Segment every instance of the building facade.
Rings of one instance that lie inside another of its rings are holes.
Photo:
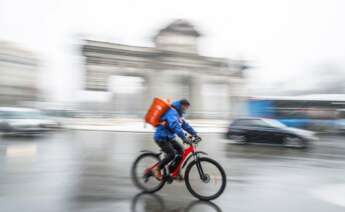
[[[240,102],[236,100],[236,96],[242,95],[244,82],[242,73],[245,67],[243,61],[203,56],[198,53],[198,40],[200,33],[188,22],[184,20],[177,20],[161,30],[153,37],[154,47],[140,47],[90,40],[86,40],[82,50],[85,60],[85,90],[105,92],[110,93],[109,101],[100,103],[88,102],[89,109],[94,109],[122,114],[143,116],[153,97],[159,97],[173,100],[187,97],[192,103],[190,115],[195,118],[227,118],[239,113]]]
[[[38,97],[37,80],[37,60],[35,56],[30,52],[16,46],[11,43],[5,42],[0,42],[0,106],[12,106],[20,104],[26,101],[36,101]]]

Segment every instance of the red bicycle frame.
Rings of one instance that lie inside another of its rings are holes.
[[[187,149],[186,147],[182,155],[182,159],[180,161],[178,165],[172,173],[170,173],[171,177],[175,178],[176,177],[179,175],[182,164],[184,164],[185,160],[189,157],[190,154],[194,154],[195,152],[195,147],[192,143]],[[159,163],[157,163],[145,170],[145,173],[147,173],[151,171],[151,170],[159,165]]]
[[[189,155],[194,153],[195,152],[195,148],[194,145],[189,145],[189,147],[185,149],[182,155],[182,159],[180,161],[178,165],[175,169],[171,174],[172,177],[177,177],[179,174],[181,167],[184,162],[188,157]]]

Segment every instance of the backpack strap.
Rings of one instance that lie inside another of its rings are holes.
[[[162,127],[167,127],[168,126],[168,122],[167,121],[163,121],[158,125],[164,126]]]
[[[166,127],[168,126],[168,122],[166,121],[162,121],[159,125]],[[170,105],[169,107],[171,108],[167,111],[166,111],[167,113],[170,109],[174,110],[179,114],[177,110],[172,106]]]

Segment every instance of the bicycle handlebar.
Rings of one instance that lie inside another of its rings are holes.
[[[188,136],[188,138],[189,142],[186,143],[191,145],[192,144],[196,144],[200,142],[201,140],[201,138],[196,136]]]

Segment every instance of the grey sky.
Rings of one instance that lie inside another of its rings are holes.
[[[232,58],[249,59],[256,68],[250,71],[250,77],[249,82],[252,89],[260,88],[266,90],[290,77],[296,79],[296,74],[302,77],[308,77],[315,66],[321,63],[333,63],[345,68],[345,30],[343,26],[345,1],[339,0],[259,0],[190,1],[180,0],[169,1],[155,0],[130,0],[122,1],[108,0],[32,0],[28,1],[16,0],[0,0],[0,40],[14,41],[18,44],[35,52],[42,61],[40,72],[40,85],[53,100],[74,100],[81,88],[81,59],[76,50],[77,39],[79,35],[90,36],[109,41],[137,45],[152,45],[150,40],[154,32],[175,18],[182,18],[189,19],[204,35],[200,42],[200,50],[202,54]]]

